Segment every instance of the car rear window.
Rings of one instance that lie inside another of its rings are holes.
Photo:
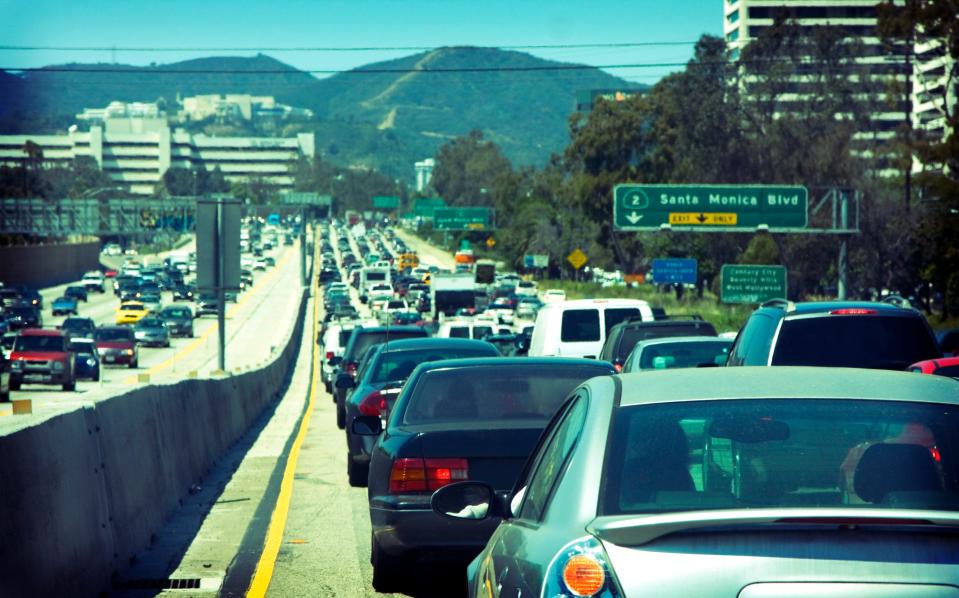
[[[783,321],[772,358],[772,365],[793,365],[826,366],[903,370],[911,364],[940,356],[937,344],[921,318],[913,317],[868,315],[864,316],[831,315],[822,317],[787,319]]]
[[[386,274],[382,272],[367,272],[365,276],[367,281],[381,281],[386,279]]]
[[[133,334],[132,330],[118,328],[113,329],[100,329],[95,332],[95,341],[121,341],[130,340],[133,338]]]
[[[458,326],[449,328],[449,338],[470,338],[470,332],[468,327],[464,326]]]
[[[486,326],[474,326],[473,331],[473,339],[482,339],[487,336],[493,333],[492,327]]]
[[[943,366],[936,369],[933,373],[936,375],[959,378],[959,365],[953,365],[951,366]]]
[[[629,318],[639,316],[640,312],[638,308],[609,308],[605,310],[605,331],[607,335],[611,328]]]
[[[493,421],[519,419],[537,420],[545,423],[555,412],[574,388],[587,379],[597,376],[611,374],[608,368],[597,366],[564,365],[548,366],[540,364],[534,366],[478,366],[429,371],[420,377],[408,399],[402,421],[407,424],[426,424],[468,421]]]
[[[423,363],[450,359],[498,356],[498,354],[494,347],[474,347],[472,348],[449,348],[385,352],[381,353],[370,375],[373,383],[405,381],[419,364]]]
[[[951,405],[884,401],[838,400],[753,399],[684,402],[624,407],[616,412],[605,465],[600,510],[607,515],[735,508],[825,507],[836,508],[894,508],[959,510],[959,408]]]
[[[712,325],[704,322],[697,325],[686,324],[664,325],[628,327],[623,331],[617,351],[617,356],[620,362],[624,361],[638,342],[658,338],[682,336],[716,336],[716,331]]]
[[[422,338],[427,336],[425,329],[419,329],[417,330],[409,330],[384,332],[359,332],[353,342],[353,346],[350,350],[350,354],[343,360],[348,361],[359,361],[370,347],[376,344],[384,343],[397,340],[411,338]]]
[[[16,338],[13,350],[19,352],[63,352],[65,349],[65,338],[61,336],[31,336],[21,335]]]
[[[644,348],[639,357],[639,369],[665,369],[697,367],[705,364],[718,365],[724,365],[727,359],[729,349],[732,344],[732,340],[718,339],[714,341],[698,342],[678,342],[657,344]]]
[[[599,313],[598,309],[572,309],[563,311],[561,330],[561,342],[581,342],[596,341],[600,340]]]

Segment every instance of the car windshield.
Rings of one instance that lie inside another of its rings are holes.
[[[475,348],[449,348],[382,352],[370,372],[370,381],[374,383],[405,381],[419,364],[428,362],[459,358],[480,357],[488,357],[496,355],[495,351]]]
[[[104,341],[108,342],[115,341],[124,341],[132,339],[132,331],[124,328],[109,328],[105,329],[98,329],[95,334],[95,340],[99,342]]]
[[[822,317],[787,319],[783,321],[772,359],[772,365],[798,365],[848,367],[903,370],[913,363],[941,356],[937,344],[920,317],[834,315]]]
[[[566,364],[551,366],[541,365],[533,366],[500,366],[488,365],[432,370],[419,377],[415,387],[411,392],[401,421],[406,424],[427,424],[472,421],[492,421],[518,419],[548,420],[576,386],[589,378],[608,374],[609,370],[600,366],[572,365]]]
[[[606,515],[712,509],[796,507],[865,508],[875,507],[959,510],[959,408],[950,405],[864,400],[774,400],[732,400],[700,401],[625,407],[616,412],[605,463],[601,513]]]
[[[13,350],[19,352],[63,352],[65,349],[65,338],[62,336],[45,336],[19,335],[15,341]]]
[[[664,369],[698,367],[705,364],[712,365],[725,365],[732,339],[718,339],[713,341],[692,342],[659,343],[643,348],[639,358],[638,369]]]
[[[163,326],[163,322],[158,318],[154,317],[147,317],[141,319],[137,324],[137,328],[155,328]]]
[[[68,331],[75,330],[89,330],[95,327],[91,320],[74,318],[68,318],[62,322],[61,328]]]
[[[143,311],[143,304],[124,304],[119,308],[123,311]]]

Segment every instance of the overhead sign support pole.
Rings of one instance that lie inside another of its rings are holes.
[[[226,290],[239,291],[240,255],[240,202],[234,198],[221,196],[211,199],[198,199],[197,204],[196,238],[197,248],[197,284],[198,292],[215,293],[217,304],[218,342],[218,370],[225,372],[225,301]]]

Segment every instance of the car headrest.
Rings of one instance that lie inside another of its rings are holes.
[[[871,503],[881,503],[885,498],[891,492],[943,491],[941,477],[929,449],[918,444],[901,444],[881,443],[868,447],[859,462],[854,475],[854,488],[857,495],[864,500]]]

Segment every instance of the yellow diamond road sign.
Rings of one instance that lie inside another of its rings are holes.
[[[488,248],[492,248],[495,246],[496,242],[494,238],[490,237],[486,239],[486,244]]]
[[[588,261],[588,257],[581,249],[577,248],[567,256],[568,262],[577,270],[583,267],[584,264]]]

